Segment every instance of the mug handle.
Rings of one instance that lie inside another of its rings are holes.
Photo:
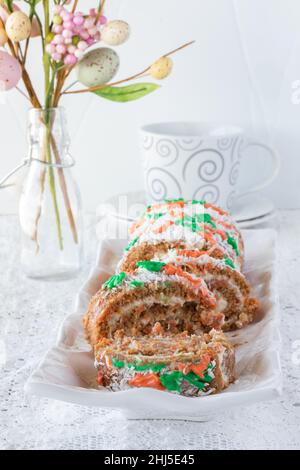
[[[270,175],[265,180],[246,190],[238,193],[238,196],[244,196],[261,190],[265,188],[271,184],[277,176],[279,172],[281,164],[279,153],[273,148],[263,143],[253,140],[248,141],[243,149],[244,151],[248,147],[253,146],[257,146],[262,148],[268,152],[272,158],[273,169]]]

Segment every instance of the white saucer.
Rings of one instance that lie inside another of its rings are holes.
[[[231,211],[234,218],[237,222],[248,222],[253,221],[257,219],[263,219],[264,217],[268,217],[272,214],[275,214],[275,208],[273,203],[269,200],[262,196],[258,194],[250,194],[242,197],[235,203]]]
[[[234,218],[238,223],[249,226],[268,220],[276,215],[274,204],[266,198],[257,194],[250,194],[242,197],[236,202],[231,212]],[[143,210],[146,204],[146,195],[145,191],[135,191],[117,195],[107,199],[102,206],[99,205],[97,212],[98,216],[108,215],[128,221],[132,221],[136,219]]]

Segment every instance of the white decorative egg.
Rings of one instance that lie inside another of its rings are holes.
[[[119,58],[116,52],[109,48],[98,48],[87,53],[78,63],[76,67],[77,80],[87,87],[91,87],[108,83],[114,77],[118,70],[119,66]]]
[[[22,73],[21,65],[19,63],[13,56],[4,51],[0,51],[0,91],[7,91],[15,87],[18,83],[21,77]]]
[[[109,45],[115,46],[120,45],[127,41],[129,37],[130,33],[130,28],[128,23],[124,21],[120,20],[114,20],[108,22],[104,27],[101,32],[101,37],[104,42]]]
[[[22,41],[26,39],[30,36],[31,32],[31,22],[29,18],[26,14],[21,11],[16,11],[11,13],[6,22],[6,32],[9,38],[14,42],[18,42]]]
[[[7,8],[4,3],[0,1],[0,18],[1,18],[3,23],[5,24],[7,20],[11,13],[10,12]],[[18,11],[20,10],[18,6],[14,4],[13,5],[13,9],[14,11]]]

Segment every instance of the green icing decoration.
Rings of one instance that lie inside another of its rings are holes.
[[[205,200],[197,200],[193,199],[192,202],[192,204],[199,204],[203,205],[207,203],[206,202]]]
[[[204,389],[206,384],[211,382],[214,379],[207,372],[215,367],[210,363],[203,375],[203,378],[201,378],[191,371],[184,375],[181,371],[174,371],[168,374],[161,374],[160,378],[162,385],[166,387],[168,390],[173,391],[180,392],[181,390],[180,384],[183,379],[187,381],[202,391]]]
[[[125,247],[124,251],[129,251],[137,242],[139,237],[135,237],[137,238],[132,239],[129,244]]]
[[[111,289],[115,288],[116,287],[125,279],[126,275],[124,272],[120,272],[119,274],[113,276],[104,283],[103,286],[108,288]]]
[[[216,228],[216,224],[212,221],[210,214],[206,213],[203,214],[197,214],[193,217],[186,215],[182,218],[175,221],[175,224],[185,226],[191,229],[193,232],[202,231],[205,229],[197,224],[209,224],[214,228]]]
[[[124,361],[119,361],[115,358],[112,359],[113,366],[119,368],[123,368],[124,366]]]
[[[149,271],[154,272],[159,272],[166,264],[166,263],[154,261],[140,261],[136,263],[136,266],[139,267],[146,269]]]
[[[197,221],[195,217],[192,217],[188,215],[185,215],[183,218],[179,219],[178,218],[175,222],[176,225],[180,225],[185,226],[192,230],[194,232],[196,232],[198,229]]]
[[[228,244],[232,246],[232,247],[235,251],[238,257],[239,256],[239,252],[238,247],[236,240],[233,237],[232,238],[228,232],[226,233],[227,237],[227,240]]]
[[[165,213],[147,213],[146,217],[150,219],[158,220],[160,218],[165,215],[167,214]]]
[[[202,380],[206,383],[208,383],[212,382],[213,378],[214,377],[212,377],[206,373],[204,373],[203,376]]]
[[[128,364],[125,366],[138,372],[148,371],[149,370],[153,372],[157,373],[164,369],[166,366],[167,365],[162,363],[160,364],[156,364],[151,363],[147,364]]]
[[[179,198],[175,199],[165,199],[165,201],[163,202],[169,203],[176,202],[174,203],[179,202],[184,202],[184,198]]]
[[[121,368],[125,367],[131,369],[132,369],[137,372],[150,371],[157,373],[164,369],[166,366],[166,364],[160,363],[156,364],[152,363],[146,364],[139,364],[127,363],[126,365],[124,361],[120,361],[115,358],[112,359],[113,366],[117,368]]]
[[[205,386],[205,384],[202,379],[199,378],[194,372],[190,371],[189,373],[183,376],[183,378],[193,385],[197,387],[198,389],[203,390]]]
[[[211,215],[207,213],[202,213],[204,214],[197,214],[196,217],[198,222],[209,224],[214,228],[216,228],[216,224],[212,221],[211,216]]]
[[[174,371],[168,374],[161,374],[160,379],[162,384],[167,390],[172,391],[181,392],[181,389],[180,384],[183,377],[183,376],[182,372],[178,371]]]
[[[224,263],[229,266],[233,269],[236,269],[234,263],[228,258],[224,258]]]
[[[136,288],[137,287],[142,287],[144,286],[144,282],[138,281],[134,281],[130,282],[130,284],[131,286]]]

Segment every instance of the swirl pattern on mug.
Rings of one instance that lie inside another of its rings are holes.
[[[217,181],[221,177],[223,173],[225,164],[223,155],[215,149],[205,149],[196,152],[191,155],[186,161],[183,168],[183,177],[185,181],[187,181],[189,171],[193,174],[197,173],[200,179],[205,182],[210,183]]]
[[[146,150],[150,150],[153,145],[154,141],[154,137],[150,135],[143,135],[142,142],[142,148]]]
[[[223,151],[228,150],[230,149],[234,141],[235,140],[231,137],[223,137],[217,141],[217,145],[219,149],[219,150]]]
[[[236,185],[239,175],[240,166],[240,162],[239,161],[235,163],[234,163],[230,171],[229,176],[229,181],[232,186]]]
[[[189,139],[187,138],[176,139],[176,143],[181,150],[188,151],[194,151],[200,147],[202,145],[203,141],[202,139],[198,139],[192,138]]]
[[[237,154],[239,161],[242,158],[242,154],[243,148],[242,148],[245,142],[245,139],[241,138],[243,139],[240,139],[237,149]]]
[[[151,199],[155,201],[159,201],[163,199],[170,198],[177,198],[182,197],[182,193],[180,185],[176,178],[166,170],[158,167],[154,167],[149,170],[146,175],[146,179],[147,191]]]
[[[231,194],[230,192],[227,198],[227,208],[229,211],[232,207],[235,200],[237,194],[236,191],[232,191]]]
[[[239,137],[234,138],[234,139],[231,151],[231,161],[233,162],[239,158],[238,154],[239,150],[239,145],[238,145],[240,141],[240,137]]]
[[[172,140],[164,138],[163,139],[159,139],[156,143],[156,150],[158,155],[163,159],[165,159],[164,166],[166,167],[171,165],[177,161],[179,154],[179,150],[175,143]]]
[[[202,186],[195,191],[193,195],[193,199],[202,200],[204,200],[211,203],[218,203],[220,195],[220,193],[219,188],[215,185],[211,184],[207,184]]]

